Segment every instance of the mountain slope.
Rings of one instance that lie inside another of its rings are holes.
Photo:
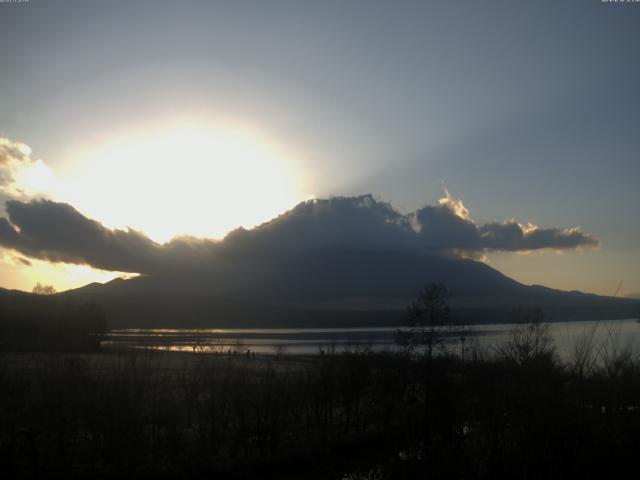
[[[598,318],[627,318],[636,314],[640,309],[638,301],[554,290],[544,287],[523,285],[481,262],[420,254],[380,251],[362,251],[325,249],[285,255],[269,256],[227,265],[224,269],[168,275],[142,276],[127,280],[118,279],[103,285],[93,284],[61,295],[95,300],[102,304],[112,325],[120,327],[179,326],[344,326],[349,325],[397,324],[401,319],[403,310],[422,285],[437,282],[446,284],[451,292],[454,314],[464,320],[481,322],[510,320],[515,307],[537,305],[544,309],[550,320]]]

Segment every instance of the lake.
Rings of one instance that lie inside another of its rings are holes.
[[[397,327],[367,328],[251,329],[127,329],[113,330],[104,336],[102,345],[107,348],[127,347],[146,349],[210,353],[228,353],[245,354],[249,352],[263,354],[285,353],[290,354],[314,354],[322,352],[371,349],[375,351],[390,350],[397,348],[394,342]],[[550,323],[550,332],[560,358],[569,358],[574,344],[591,335],[596,349],[605,344],[618,348],[637,348],[640,343],[640,323],[634,320],[557,322]],[[471,345],[475,343],[492,349],[508,339],[515,324],[483,324],[470,326],[471,333],[466,344]],[[448,349],[459,349],[459,341],[451,339]]]

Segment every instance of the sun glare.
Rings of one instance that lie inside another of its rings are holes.
[[[47,261],[34,259],[26,259],[19,255],[9,252],[0,252],[0,287],[19,289],[25,291],[30,291],[36,283],[40,282],[54,286],[59,291],[80,287],[92,282],[107,282],[118,277],[131,277],[136,275],[119,272],[111,272],[97,269],[84,265],[77,265],[61,263],[52,263]]]
[[[189,235],[219,238],[240,225],[248,228],[268,220],[307,197],[301,186],[301,177],[292,162],[290,155],[254,134],[235,128],[183,125],[127,136],[86,150],[76,156],[73,169],[62,175],[60,196],[86,214],[111,227],[122,228],[128,226],[144,232],[156,241],[164,242],[178,235]]]

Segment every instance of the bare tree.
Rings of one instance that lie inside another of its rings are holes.
[[[574,338],[572,348],[570,352],[570,358],[569,367],[570,371],[580,379],[584,379],[593,373],[597,367],[598,359],[595,340],[599,326],[599,322],[595,322],[589,329]]]
[[[39,282],[32,288],[32,293],[42,295],[52,295],[56,293],[56,290],[53,286],[49,285],[44,285]]]
[[[520,310],[515,313],[517,324],[511,332],[510,337],[497,348],[499,354],[505,359],[518,365],[526,364],[532,361],[545,358],[552,359],[555,353],[555,348],[553,344],[553,339],[549,330],[549,325],[543,322],[544,316],[542,309],[535,307],[530,310]]]
[[[436,349],[441,347],[446,337],[451,334],[452,323],[450,318],[449,293],[445,285],[441,284],[432,284],[423,288],[416,298],[408,308],[405,317],[406,328],[398,331],[396,341],[407,348],[418,346],[424,346],[427,357],[431,360]]]

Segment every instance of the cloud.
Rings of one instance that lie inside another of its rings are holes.
[[[412,228],[409,217],[400,214],[390,204],[376,201],[370,194],[356,197],[336,197],[329,199],[315,199],[303,202],[272,220],[250,230],[238,229],[226,236],[223,243],[225,251],[247,254],[255,250],[263,252],[281,252],[313,250],[320,248],[361,249],[372,250],[381,249],[414,250],[417,246],[415,233]]]
[[[513,220],[494,222],[479,225],[471,218],[469,210],[464,206],[461,200],[454,198],[445,189],[446,197],[440,200],[436,206],[426,206],[415,213],[422,242],[429,250],[473,257],[477,257],[489,251],[502,251],[523,252],[537,250],[561,250],[599,247],[600,243],[595,237],[584,233],[578,227],[568,228],[541,228],[532,224],[523,225]]]
[[[32,160],[30,147],[25,144],[0,137],[0,194],[6,197],[25,200],[44,195],[53,187],[55,180],[53,173],[49,167],[40,159]]]
[[[599,243],[595,237],[584,233],[578,228],[540,228],[531,224],[523,225],[512,220],[477,225],[462,202],[447,193],[436,205],[425,207],[411,214],[401,214],[389,204],[377,200],[370,195],[311,200],[300,204],[272,220],[250,230],[240,228],[230,233],[221,241],[180,236],[164,244],[156,243],[142,233],[132,229],[122,230],[106,228],[98,222],[85,217],[70,205],[46,200],[8,201],[6,209],[9,218],[0,218],[0,246],[18,251],[24,256],[56,262],[84,264],[105,270],[153,274],[164,271],[222,269],[241,264],[246,265],[260,258],[275,258],[297,252],[310,252],[320,249],[385,251],[478,257],[490,251],[561,250],[598,247]]]
[[[555,228],[543,229],[531,224],[525,226],[511,220],[501,223],[488,223],[479,228],[483,247],[488,250],[527,251],[546,249],[560,250],[598,247],[600,243],[595,237],[584,233],[577,227],[561,229]]]
[[[30,155],[31,153],[29,147],[23,144],[11,141],[5,138],[0,137],[0,189],[8,193],[16,188],[16,182],[15,175],[18,170],[31,163]]]
[[[22,257],[18,257],[18,262],[25,266],[32,266],[32,262],[27,259]]]
[[[170,254],[175,251],[172,244],[160,245],[154,242],[142,233],[131,229],[126,230],[108,229],[99,223],[85,217],[69,205],[46,200],[35,200],[30,202],[8,201],[6,208],[11,223],[5,218],[0,218],[0,245],[15,250],[28,257],[50,261],[89,265],[103,270],[146,273],[153,273],[159,270],[171,268],[173,258]],[[176,267],[188,264],[189,254],[182,258],[176,258]]]

